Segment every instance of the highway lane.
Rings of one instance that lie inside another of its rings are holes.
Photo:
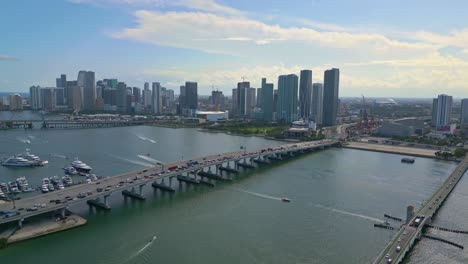
[[[121,174],[103,179],[93,183],[76,185],[57,191],[42,194],[15,201],[16,209],[12,209],[12,202],[6,203],[0,205],[0,211],[14,211],[20,208],[30,208],[38,204],[46,206],[43,209],[40,205],[37,211],[27,212],[26,210],[22,210],[19,215],[7,218],[0,219],[0,224],[18,220],[44,213],[64,208],[68,206],[107,195],[117,191],[128,189],[153,182],[158,179],[179,175],[186,172],[197,171],[205,167],[219,165],[227,162],[236,161],[246,158],[253,158],[262,155],[270,155],[274,154],[332,145],[337,141],[329,140],[308,142],[292,143],[264,149],[248,151],[244,150],[206,156],[189,160],[180,161],[151,168]],[[186,167],[177,171],[169,171],[168,168],[173,166]],[[196,161],[200,164],[188,167],[186,163],[190,161]],[[87,197],[81,198],[77,197],[80,193],[84,193]],[[97,188],[103,188],[103,192],[97,192]],[[60,200],[60,203],[50,202],[53,200]],[[71,196],[72,200],[64,199]]]
[[[403,259],[407,248],[411,247],[411,243],[422,230],[427,223],[428,223],[435,212],[441,205],[455,187],[456,185],[468,168],[468,157],[466,157],[457,167],[445,181],[442,185],[426,202],[415,214],[411,221],[403,226],[386,247],[374,262],[379,264],[388,263],[396,263]],[[412,226],[412,225],[417,217],[424,217],[419,226]],[[397,251],[397,246],[400,246],[401,250]]]

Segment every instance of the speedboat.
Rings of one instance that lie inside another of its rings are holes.
[[[0,198],[6,198],[6,196],[0,189]]]
[[[24,176],[16,179],[16,182],[20,191],[25,192],[29,192],[34,190],[29,187],[29,184],[26,178]]]
[[[49,186],[48,187],[49,191],[54,191],[55,189],[53,184],[51,183],[47,185]]]
[[[280,201],[285,202],[291,202],[291,200],[287,198],[284,197],[280,199],[282,200]]]
[[[12,181],[14,182],[8,182],[8,186],[10,193],[14,193],[14,194],[22,192],[19,189],[17,184],[16,181]]]
[[[41,191],[44,193],[45,193],[49,192],[48,185],[47,184],[43,184],[41,187]]]
[[[78,173],[76,169],[72,166],[67,167],[63,168],[66,174],[70,174],[73,175]]]
[[[63,176],[62,178],[62,182],[63,182],[65,186],[69,186],[73,184],[73,182],[71,178],[72,177],[67,176]]]
[[[85,163],[81,161],[76,158],[71,164],[71,166],[75,168],[77,171],[88,172],[92,169],[92,168]]]
[[[20,167],[30,167],[35,166],[35,162],[27,160],[27,159],[20,157],[15,155],[5,160],[2,164],[3,166]]]
[[[6,194],[9,193],[8,186],[6,183],[0,183],[0,190],[4,193]]]
[[[57,185],[57,187],[59,190],[63,190],[65,188],[63,184],[64,183],[59,182]]]

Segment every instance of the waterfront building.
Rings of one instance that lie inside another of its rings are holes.
[[[256,99],[256,106],[257,108],[261,108],[261,96],[262,98],[261,94],[262,96],[261,92],[262,88],[257,88],[256,91],[257,98]]]
[[[436,127],[437,119],[437,111],[438,103],[437,98],[433,98],[432,107],[432,113],[431,122],[431,126]]]
[[[179,99],[179,106],[182,114],[185,115],[194,116],[196,111],[198,108],[198,86],[197,82],[185,82],[185,86],[181,86],[181,96]]]
[[[287,75],[280,75],[278,81],[278,91],[277,114],[277,120],[281,122],[292,122],[298,120],[298,114],[297,110],[298,106],[298,76],[294,74]]]
[[[152,103],[151,102],[152,94],[151,90],[145,88],[145,90],[143,90],[143,96],[142,94],[143,100],[143,108],[147,111],[149,111],[151,108]]]
[[[38,110],[42,109],[42,103],[41,96],[40,92],[41,88],[40,86],[31,86],[29,90],[29,101],[30,107],[34,110]]]
[[[12,111],[22,110],[23,109],[23,105],[22,100],[23,100],[20,94],[16,93],[17,94],[13,94],[9,95],[8,100],[9,98],[9,110]]]
[[[121,113],[126,113],[128,109],[127,103],[127,99],[128,91],[126,84],[123,82],[119,82],[117,85],[117,97],[116,99],[117,111]]]
[[[225,99],[222,91],[217,91],[219,90],[214,91],[214,89],[211,94],[210,100],[209,100],[211,105],[213,105],[214,109],[215,110],[217,111],[224,110],[225,106]]]
[[[452,96],[444,95],[446,94],[440,94],[442,95],[438,95],[437,101],[436,122],[436,127],[439,128],[447,125],[450,124],[451,119],[452,107]]]
[[[273,105],[274,101],[273,96],[273,89],[274,91],[273,83],[268,83],[266,82],[266,78],[262,78],[261,91],[261,97],[260,95],[261,101],[261,107],[263,115],[263,120],[269,122],[273,121],[273,110],[274,112]]]
[[[157,114],[161,114],[162,112],[162,102],[161,87],[159,82],[153,82],[152,85],[152,113]]]
[[[247,102],[248,94],[248,90],[250,87],[250,82],[248,82],[242,81],[244,82],[239,82],[237,85],[237,104],[236,108],[237,110],[237,114],[241,117],[246,117],[248,113],[248,106]]]
[[[55,98],[56,104],[54,105],[59,106],[61,107],[59,108],[63,108],[64,105],[65,107],[65,88],[61,87],[56,87],[55,90],[55,94],[56,100]]]
[[[141,101],[141,89],[137,87],[133,87],[133,96],[135,97],[135,101],[136,103],[140,103]]]
[[[338,109],[339,85],[339,69],[333,68],[324,72],[324,78],[323,101],[323,112],[322,123],[324,127],[331,126],[335,126],[337,117]]]
[[[56,98],[55,87],[47,87],[45,88],[41,88],[40,94],[41,96],[42,105],[42,109],[48,111],[54,111],[56,106]]]
[[[312,93],[311,114],[311,120],[315,122],[318,125],[322,125],[323,107],[323,85],[320,83],[313,83],[312,89]]]
[[[68,95],[70,100],[68,100],[69,106],[74,112],[78,112],[81,111],[83,103],[83,88],[79,86],[67,86],[68,91]]]
[[[233,88],[232,91],[232,97],[231,107],[233,117],[238,115],[238,90],[237,88]]]
[[[311,111],[312,89],[312,71],[310,70],[301,70],[300,75],[299,96],[299,100],[300,118],[304,120],[309,120]]]
[[[468,134],[468,99],[462,99],[461,102],[460,120],[460,124],[461,132],[464,134]]]
[[[79,71],[77,80],[78,86],[83,87],[83,110],[88,111],[93,111],[94,109],[96,99],[95,74],[94,72],[90,71]]]

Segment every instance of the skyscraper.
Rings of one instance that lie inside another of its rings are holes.
[[[434,128],[436,126],[437,120],[437,111],[438,103],[437,98],[433,98],[432,107],[432,113],[431,124]]]
[[[461,104],[460,120],[460,124],[461,132],[466,135],[468,135],[468,99],[462,99]]]
[[[256,105],[256,89],[254,88],[248,88],[247,91],[246,110],[247,108],[246,116],[249,116],[247,117],[252,118],[254,113],[254,109]]]
[[[218,111],[224,109],[224,96],[222,91],[214,91],[213,89],[210,99],[210,105],[211,103],[214,107],[216,111]]]
[[[128,92],[127,85],[123,82],[118,82],[117,86],[116,99],[117,111],[121,113],[126,113],[128,109],[127,108],[127,98]]]
[[[47,87],[45,88],[41,88],[40,95],[41,93],[41,99],[43,107],[41,108],[47,111],[54,111],[56,106],[56,98],[55,87]]]
[[[440,94],[442,95],[438,95],[437,102],[437,109],[436,126],[437,128],[450,124],[451,119],[452,105],[452,96],[444,95],[446,94]]]
[[[194,115],[196,110],[198,109],[198,86],[197,82],[185,82],[185,105],[186,113],[184,114],[190,115]]]
[[[162,112],[162,102],[161,87],[159,82],[153,82],[152,85],[152,112],[155,114],[161,114]]]
[[[261,108],[261,103],[262,105],[261,101],[262,93],[261,95],[262,88],[257,88],[256,95],[257,93],[256,103],[256,107]]]
[[[94,110],[96,98],[95,77],[95,73],[91,71],[80,71],[78,74],[78,80],[77,78],[78,86],[84,87],[83,88],[83,110],[87,111],[91,111]]]
[[[232,91],[232,106],[231,104],[232,109],[231,109],[233,117],[238,115],[238,90],[237,88],[233,88]]]
[[[149,88],[149,84],[150,83],[146,82],[144,84],[144,90],[151,90]]]
[[[299,98],[300,117],[304,120],[309,120],[311,111],[312,89],[312,71],[310,70],[301,70],[300,75]]]
[[[294,74],[287,75],[283,75],[279,76],[278,83],[277,121],[290,122],[298,120],[297,106],[298,108],[298,76]]]
[[[237,85],[237,114],[242,117],[246,117],[248,114],[248,98],[249,94],[250,82],[248,82],[242,81],[244,82],[239,82]]]
[[[41,88],[40,86],[32,86],[30,87],[29,98],[29,102],[30,106],[33,110],[37,110],[42,109],[42,105],[41,96],[40,92]]]
[[[323,103],[323,117],[322,122],[323,126],[336,126],[336,121],[338,110],[339,85],[339,69],[333,68],[324,72],[324,80]]]
[[[322,124],[323,108],[323,85],[320,83],[315,83],[313,84],[312,93],[311,114],[311,120],[315,122],[316,124],[320,125]]]
[[[274,100],[273,96],[273,92],[274,86],[273,88],[273,83],[266,83],[266,78],[262,78],[261,94],[260,99],[261,97],[261,107],[263,114],[263,120],[268,121],[273,121],[273,113],[274,111],[273,106]]]

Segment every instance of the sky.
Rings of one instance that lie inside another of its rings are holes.
[[[17,0],[1,2],[0,10],[0,92],[25,92],[33,85],[55,86],[55,79],[64,72],[69,80],[76,79],[79,70],[90,70],[96,72],[96,79],[117,78],[131,86],[143,87],[143,82],[158,82],[178,93],[180,85],[187,81],[198,81],[199,94],[208,94],[214,89],[222,90],[227,96],[242,78],[259,88],[262,76],[276,85],[280,74],[299,74],[301,69],[312,69],[314,82],[322,82],[324,69],[340,68],[340,96],[397,97],[434,97],[438,94],[443,93],[459,97],[468,97],[468,21],[466,17],[468,1],[454,0],[447,2],[437,0],[389,1],[361,0],[348,1],[340,0],[87,0]]]

